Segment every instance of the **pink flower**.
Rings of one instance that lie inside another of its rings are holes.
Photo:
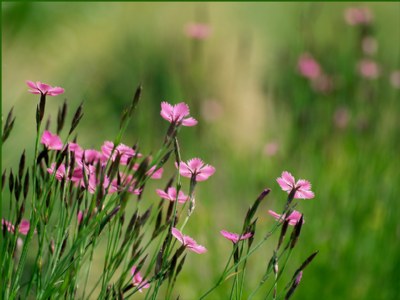
[[[161,105],[161,113],[160,113],[163,118],[171,123],[181,124],[184,126],[194,126],[198,123],[197,120],[189,116],[190,113],[188,105],[186,103],[182,102],[175,105],[172,105],[166,102],[162,102]]]
[[[400,89],[400,70],[396,70],[392,72],[390,76],[390,80],[391,84],[394,88]]]
[[[315,79],[321,75],[321,68],[319,64],[310,54],[306,53],[302,55],[301,55],[298,61],[298,69],[301,75],[309,79]]]
[[[379,77],[380,73],[380,68],[378,64],[374,61],[369,59],[364,59],[360,61],[358,65],[358,71],[361,76],[367,79],[376,79]]]
[[[28,220],[24,219],[22,219],[19,228],[19,233],[24,234],[22,235],[27,235],[27,234],[29,231],[30,227],[30,223]],[[15,226],[10,222],[4,219],[2,219],[2,228],[5,226],[8,232],[13,233],[15,232]]]
[[[41,143],[46,146],[49,150],[61,150],[63,146],[62,142],[59,136],[55,134],[53,135],[50,131],[46,130],[45,130],[41,138]]]
[[[77,220],[79,225],[80,225],[83,219],[84,215],[82,211],[79,211],[77,215]]]
[[[57,170],[55,174],[55,178],[59,181],[61,181],[66,175],[66,169],[64,164],[60,164],[60,165]],[[50,168],[47,168],[47,172],[50,174],[53,174],[56,166],[56,163],[52,163]]]
[[[372,22],[373,17],[371,11],[367,8],[349,8],[345,10],[345,19],[348,24],[352,26],[359,25],[366,25]]]
[[[185,32],[187,36],[192,38],[195,39],[201,40],[205,39],[210,36],[211,32],[211,29],[209,25],[200,23],[190,23],[192,24],[187,24],[185,28]]]
[[[150,168],[146,173],[147,177],[148,176],[152,175],[151,176],[150,178],[155,179],[161,179],[162,177],[163,171],[164,171],[162,167],[158,169],[158,170],[154,172],[156,166],[154,166]],[[140,164],[136,163],[135,163],[133,167],[133,170],[137,171],[139,168]]]
[[[309,181],[301,179],[296,182],[294,178],[290,172],[284,171],[281,176],[282,177],[277,178],[277,181],[281,188],[289,194],[293,189],[297,189],[296,190],[294,197],[295,198],[309,199],[314,198],[314,194],[311,190],[311,184]]]
[[[374,55],[377,51],[378,47],[378,43],[376,39],[375,38],[371,36],[367,36],[362,39],[362,49],[365,54],[370,55]]]
[[[150,286],[151,285],[147,282],[149,281],[144,281],[143,278],[140,273],[134,265],[131,270],[131,273],[133,277],[132,279],[133,285],[138,287],[138,291],[141,292],[143,288],[149,288]]]
[[[122,191],[126,190],[126,191],[135,195],[139,195],[140,194],[142,190],[140,189],[135,189],[136,185],[136,181],[134,180],[132,175],[128,175],[121,173],[120,174],[121,182],[119,186],[118,184],[118,180],[116,179],[113,180],[109,188],[109,194]]]
[[[227,231],[221,230],[220,233],[226,238],[236,244],[239,240],[245,240],[253,236],[253,235],[251,232],[241,235],[234,233],[229,232]]]
[[[198,245],[196,241],[191,238],[191,237],[183,235],[178,229],[174,228],[173,227],[171,231],[173,236],[187,248],[192,251],[199,254],[205,253],[207,250],[204,246]]]
[[[157,194],[162,198],[170,201],[174,201],[177,199],[179,203],[184,203],[190,198],[186,195],[181,191],[180,190],[177,196],[176,189],[173,187],[169,187],[166,193],[164,190],[158,189],[156,190]]]
[[[112,151],[114,147],[114,143],[110,141],[105,141],[101,149],[104,156],[105,160],[108,160],[111,155],[111,160],[115,160],[117,154],[120,154],[120,162],[123,166],[124,165],[128,164],[129,159],[137,155],[137,157],[141,157],[142,156],[140,153],[136,153],[134,149],[122,143],[117,146],[113,152]]]
[[[186,163],[182,162],[180,163],[179,168],[180,174],[185,177],[191,178],[194,174],[196,182],[197,181],[204,181],[206,180],[215,173],[215,168],[212,166],[204,163],[201,159],[197,158],[193,158]],[[176,167],[178,168],[178,166],[176,163]]]
[[[297,224],[301,218],[302,214],[299,212],[295,210],[287,217],[285,215],[281,215],[271,210],[268,210],[268,213],[275,218],[275,219],[280,221],[281,222],[285,221],[283,220],[287,220],[289,221],[289,225],[291,225],[293,226]],[[303,225],[304,223],[304,218],[303,220]]]
[[[29,92],[33,94],[40,94],[44,95],[55,96],[64,93],[64,89],[60,87],[53,87],[47,84],[42,83],[39,81],[35,82],[37,83],[30,81],[26,81],[26,83],[29,87],[30,88]]]

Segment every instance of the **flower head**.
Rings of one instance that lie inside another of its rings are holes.
[[[55,174],[55,178],[59,181],[66,177],[66,169],[64,164],[60,164],[60,165],[56,171]],[[55,170],[56,165],[55,161],[54,163],[52,163],[50,168],[47,168],[47,172],[50,174],[53,174]]]
[[[290,172],[284,171],[281,176],[282,177],[277,178],[277,181],[281,188],[289,194],[293,189],[297,189],[293,198],[310,199],[314,198],[314,194],[311,190],[311,184],[308,180],[301,179],[296,182],[294,178]]]
[[[282,222],[285,220],[289,221],[289,225],[294,226],[298,223],[301,218],[302,214],[299,212],[295,210],[294,210],[287,218],[285,214],[283,215],[281,215],[271,210],[270,210],[267,212],[277,220],[281,222]],[[303,225],[304,223],[304,218],[303,220]]]
[[[114,149],[114,143],[110,141],[105,141],[102,147],[101,146],[102,153],[104,157],[104,160],[108,160],[111,155],[111,160],[115,160],[118,153],[120,156],[120,163],[123,165],[127,165],[129,161],[129,159],[135,156],[140,157],[143,155],[139,153],[136,153],[134,149],[126,145],[121,143]]]
[[[39,94],[51,96],[55,96],[64,93],[64,89],[60,87],[53,87],[47,84],[37,81],[36,83],[31,81],[26,81],[26,83],[29,87],[30,88],[29,92],[33,94]]]
[[[149,288],[150,286],[149,282],[144,280],[140,273],[134,265],[131,270],[131,273],[133,277],[132,279],[133,285],[138,287],[138,291],[141,292],[143,288]]]
[[[166,102],[162,102],[161,105],[161,113],[160,113],[163,118],[171,123],[181,124],[184,126],[194,126],[198,123],[197,120],[189,116],[190,113],[188,105],[186,103],[182,102],[175,105],[172,105]]]
[[[173,187],[169,187],[166,193],[164,190],[158,189],[156,190],[157,194],[162,198],[170,201],[174,201],[178,200],[179,203],[184,203],[190,198],[186,195],[181,191],[180,190],[177,196],[177,190]]]
[[[373,18],[371,11],[367,8],[366,7],[362,8],[358,8],[352,7],[354,8],[349,8],[345,10],[345,14],[344,14],[346,22],[350,25],[352,26],[361,25],[367,25],[371,23]]]
[[[306,53],[302,55],[301,55],[298,61],[298,69],[301,75],[309,79],[314,79],[318,78],[321,74],[322,73],[321,68],[319,64],[310,54]]]
[[[241,235],[234,233],[229,232],[224,230],[221,230],[220,233],[227,239],[231,241],[235,244],[240,240],[245,240],[253,236],[253,235],[251,232]]]
[[[201,40],[205,39],[210,36],[211,32],[211,28],[209,25],[202,23],[189,23],[191,24],[187,24],[185,28],[185,32],[187,36],[194,39]]]
[[[24,219],[22,219],[19,228],[19,233],[24,234],[22,235],[27,235],[29,231],[30,227],[30,223],[28,220]],[[5,227],[8,232],[13,233],[15,232],[15,227],[11,222],[4,219],[2,219],[2,228]]]
[[[192,251],[199,254],[205,253],[208,250],[203,246],[199,245],[195,240],[188,236],[183,235],[177,228],[172,228],[172,230],[171,231],[173,236],[187,248]]]
[[[59,136],[55,134],[52,134],[50,131],[46,130],[45,130],[41,138],[41,143],[46,146],[49,150],[61,150],[63,146],[62,142]]]
[[[215,168],[212,166],[204,163],[201,159],[197,158],[190,159],[187,163],[181,162],[179,166],[179,171],[182,176],[190,178],[195,175],[195,181],[204,181],[206,180],[215,173]],[[176,167],[178,168],[178,166],[176,163]]]
[[[362,59],[358,64],[358,71],[361,76],[367,79],[376,79],[379,77],[380,73],[380,68],[378,64],[374,61],[370,59]]]

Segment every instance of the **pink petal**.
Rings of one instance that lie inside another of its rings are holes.
[[[192,172],[189,168],[189,167],[186,163],[182,162],[181,162],[179,166],[179,171],[181,175],[185,177],[189,177],[190,178],[192,174]],[[176,162],[175,165],[177,169],[178,167],[177,163]]]
[[[198,121],[195,119],[191,117],[187,118],[182,120],[182,124],[183,126],[187,126],[189,127],[197,125]]]
[[[46,93],[52,88],[50,85],[44,83],[38,82],[37,81],[37,86],[40,91],[45,94]]]
[[[189,115],[189,108],[187,104],[183,102],[181,102],[174,106],[174,118],[173,116],[174,121],[180,121],[185,117]]]
[[[309,181],[302,179],[301,179],[297,181],[296,186],[296,187],[300,187],[302,189],[306,190],[310,190],[311,188],[311,183]]]
[[[283,216],[271,210],[268,210],[268,213],[272,216],[277,220],[283,221],[283,220],[285,216]]]
[[[184,244],[184,236],[178,229],[173,227],[171,230],[172,235],[176,238],[183,244]]]
[[[171,200],[169,195],[164,191],[160,189],[156,189],[156,193],[162,198],[164,199]]]
[[[188,161],[188,165],[190,169],[193,173],[199,170],[204,164],[202,160],[198,158],[194,158]]]
[[[41,94],[41,92],[37,90],[29,90],[27,91],[33,94]]]
[[[289,220],[289,224],[292,225],[296,225],[299,221],[301,219],[302,215],[301,213],[295,210],[287,217],[287,220]],[[303,218],[303,225],[305,221],[304,220]]]
[[[173,111],[174,109],[172,105],[166,102],[162,102],[161,105],[161,113],[160,113],[162,117],[166,120],[170,122],[172,122]]]
[[[315,195],[314,194],[312,191],[309,191],[300,189],[300,190],[297,191],[295,195],[295,198],[308,199],[310,199],[314,198]]]
[[[65,90],[63,88],[59,87],[52,87],[54,88],[50,88],[48,92],[48,95],[53,96],[54,96],[64,93]]]
[[[37,85],[33,82],[28,80],[27,79],[26,83],[31,89],[36,90],[38,89]]]
[[[207,250],[204,246],[199,245],[195,245],[197,246],[189,247],[187,248],[194,252],[200,254],[202,254],[208,251]]]
[[[201,182],[207,180],[210,176],[205,174],[199,173],[201,174],[196,175],[196,179],[194,179],[198,182]]]
[[[224,230],[221,230],[220,232],[223,236],[229,240],[230,240],[235,243],[237,243],[238,239],[239,239],[239,235],[234,233],[229,232]]]
[[[28,220],[24,219],[22,219],[22,220],[19,227],[19,232],[24,235],[27,235],[28,231],[29,233],[30,226],[30,222]]]
[[[201,169],[201,174],[206,174],[204,175],[210,176],[214,174],[215,173],[215,169],[214,167],[210,165],[207,165],[202,168]]]

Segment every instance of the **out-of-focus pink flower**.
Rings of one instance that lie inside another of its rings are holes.
[[[28,220],[24,219],[22,219],[19,228],[19,233],[24,234],[22,235],[27,235],[27,234],[29,231],[30,227],[30,223]],[[15,231],[15,226],[10,222],[4,219],[2,219],[2,228],[6,227],[6,230],[11,233],[14,233]]]
[[[72,142],[70,142],[69,141],[68,146],[69,151],[74,153],[76,161],[81,161],[83,153],[84,150],[76,143]]]
[[[117,192],[126,191],[135,195],[140,195],[140,194],[142,190],[138,188],[135,189],[136,185],[136,181],[134,179],[132,175],[127,175],[123,173],[120,173],[120,177],[121,181],[119,186],[118,184],[118,180],[116,179],[113,180],[109,188],[109,194]]]
[[[66,177],[66,169],[64,164],[60,164],[60,165],[56,171],[55,176],[55,178],[59,181]],[[52,163],[50,168],[47,168],[47,172],[50,174],[53,174],[56,166],[56,163]]]
[[[63,146],[62,142],[59,136],[55,134],[52,134],[50,131],[46,130],[45,130],[41,138],[41,143],[46,146],[47,149],[52,150],[61,150]]]
[[[308,180],[301,179],[296,182],[294,178],[290,172],[284,171],[281,176],[282,177],[277,178],[277,181],[281,188],[289,194],[293,189],[297,189],[296,190],[294,197],[295,198],[309,199],[314,198],[314,194],[311,190],[311,184]]]
[[[368,8],[364,7],[365,8],[347,8],[344,13],[345,19],[348,24],[352,26],[359,25],[366,25],[371,23],[373,19],[372,13],[371,12]]]
[[[171,231],[173,236],[187,248],[192,251],[199,254],[205,253],[208,250],[203,246],[199,245],[195,240],[188,236],[183,235],[177,228],[172,228],[172,230]]]
[[[163,118],[171,123],[180,124],[184,126],[194,126],[198,123],[197,120],[189,116],[190,113],[188,105],[186,103],[182,102],[175,105],[172,105],[166,102],[162,102],[161,105],[161,113],[160,113],[162,117]]]
[[[177,189],[173,187],[169,187],[166,193],[164,190],[158,189],[156,190],[157,194],[162,198],[170,201],[174,201],[178,200],[179,203],[184,203],[190,198],[186,195],[181,191],[180,190],[177,196],[176,190]]]
[[[311,85],[314,91],[321,93],[326,94],[332,91],[333,87],[333,81],[331,77],[325,74],[321,74],[321,75],[311,81]]]
[[[287,220],[289,221],[289,225],[291,225],[293,226],[297,224],[301,218],[302,214],[299,212],[295,210],[287,217],[285,215],[281,215],[271,210],[268,210],[268,213],[275,218],[275,219],[280,221],[281,222],[285,221],[283,220]],[[304,218],[303,220],[303,225],[304,223]]]
[[[83,151],[81,159],[84,157],[84,163],[92,165],[100,161],[102,157],[102,153],[94,149],[87,149]],[[76,162],[79,164],[82,163],[82,160]]]
[[[377,40],[373,37],[371,36],[367,36],[362,39],[362,49],[365,54],[369,55],[373,55],[377,52],[378,48],[378,44]]]
[[[151,176],[150,178],[155,179],[161,179],[162,177],[163,171],[164,171],[162,167],[158,169],[158,170],[154,172],[156,166],[154,166],[150,168],[146,173],[147,177],[148,176],[152,175]],[[135,163],[133,167],[133,170],[137,171],[139,168],[140,164],[136,163]]]
[[[83,219],[84,215],[82,211],[79,211],[77,215],[77,220],[79,225],[80,225]]]
[[[210,26],[208,24],[200,23],[190,23],[185,26],[185,32],[188,37],[195,39],[202,40],[208,38],[211,34],[212,31]]]
[[[340,107],[335,111],[333,119],[335,126],[341,129],[342,129],[346,128],[348,124],[350,119],[350,115],[348,109],[344,107]]]
[[[390,76],[390,82],[393,87],[397,89],[400,89],[400,70],[396,70],[392,72]]]
[[[131,273],[133,277],[132,279],[133,285],[137,287],[139,292],[142,292],[142,289],[145,288],[149,288],[150,286],[149,282],[144,280],[140,273],[134,265],[131,270]]]
[[[194,175],[196,181],[204,181],[206,180],[215,173],[215,168],[212,166],[204,163],[201,159],[197,158],[190,159],[187,163],[181,162],[179,166],[179,171],[182,176],[190,178]],[[178,166],[176,163],[176,167],[178,168]]]
[[[379,77],[380,73],[380,68],[378,64],[374,61],[370,59],[362,59],[358,64],[358,71],[361,76],[367,79],[376,79]]]
[[[314,79],[320,76],[322,72],[321,73],[321,68],[319,64],[309,53],[306,53],[301,55],[298,61],[298,69],[301,75],[309,79]]]
[[[113,160],[114,161],[118,153],[121,157],[120,158],[120,162],[122,165],[126,165],[130,159],[136,155],[137,157],[141,157],[143,155],[139,153],[136,153],[134,149],[122,143],[117,146],[113,153],[112,151],[114,148],[114,143],[110,141],[105,141],[101,149],[104,156],[104,160],[107,161],[110,157],[111,155],[111,160]]]
[[[36,83],[31,81],[26,81],[26,84],[29,86],[30,90],[28,90],[30,93],[35,94],[40,94],[44,95],[55,96],[64,93],[64,89],[60,87],[53,87],[47,84],[37,81]]]
[[[276,155],[279,149],[279,144],[277,142],[273,141],[274,142],[267,143],[264,147],[264,154],[268,156],[272,156]]]
[[[253,236],[253,235],[251,232],[243,234],[243,235],[238,234],[229,232],[224,230],[221,230],[220,233],[227,239],[233,242],[233,243],[237,243],[240,240],[245,240]]]
[[[201,102],[201,115],[203,120],[209,123],[215,122],[216,121],[222,116],[223,112],[223,108],[221,104],[218,101],[209,99],[211,100],[206,100]]]

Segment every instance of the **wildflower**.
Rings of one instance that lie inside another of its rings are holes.
[[[185,32],[187,36],[194,39],[201,40],[205,39],[210,36],[211,32],[211,28],[209,25],[202,23],[189,23],[191,24],[187,24],[185,28]]]
[[[154,166],[150,168],[146,173],[147,177],[148,176],[152,175],[151,176],[150,178],[155,179],[161,179],[162,177],[163,171],[164,171],[162,167],[158,169],[158,170],[154,172],[154,171],[156,168],[156,166]],[[135,163],[133,167],[133,170],[137,171],[139,168],[140,164],[136,163]]]
[[[66,175],[66,169],[64,164],[60,164],[60,165],[56,171],[55,176],[55,178],[59,181],[61,181]],[[51,174],[53,174],[55,170],[56,164],[57,163],[52,163],[50,168],[47,168],[47,172]]]
[[[142,292],[142,289],[145,288],[149,288],[150,286],[151,285],[147,282],[149,281],[144,281],[140,273],[134,265],[131,270],[131,273],[133,277],[132,280],[134,286],[137,286],[139,292]]]
[[[24,234],[22,235],[27,235],[27,234],[29,231],[30,227],[30,223],[28,220],[24,219],[22,219],[19,228],[19,233]],[[4,219],[2,219],[2,228],[6,227],[6,230],[11,233],[14,233],[15,231],[15,226],[10,222]]]
[[[180,174],[185,177],[192,178],[190,177],[194,176],[196,181],[204,181],[206,180],[215,173],[215,168],[212,166],[204,163],[201,159],[197,158],[193,158],[186,163],[182,162],[180,163],[179,168]],[[178,166],[176,163],[176,167],[178,168]]]
[[[298,69],[301,75],[309,79],[315,79],[321,75],[321,68],[319,64],[310,54],[306,53],[301,55],[298,61]]]
[[[50,131],[46,130],[45,130],[41,138],[41,143],[46,146],[47,149],[52,150],[61,150],[63,146],[62,142],[59,136],[55,134],[52,134]]]
[[[234,233],[229,232],[224,230],[221,230],[220,233],[227,239],[231,241],[235,244],[239,241],[241,240],[245,240],[253,236],[253,235],[251,232],[241,235]]]
[[[198,245],[196,241],[191,238],[191,237],[183,235],[178,229],[174,228],[173,227],[171,231],[173,236],[187,248],[192,251],[199,254],[205,253],[207,250],[204,246]]]
[[[290,172],[284,171],[281,176],[282,177],[277,178],[277,181],[281,188],[289,194],[292,190],[296,190],[294,197],[295,198],[309,199],[314,198],[314,194],[311,190],[311,184],[309,181],[301,179],[296,182],[294,178]]]
[[[280,221],[281,222],[285,221],[283,220],[287,220],[289,221],[289,225],[293,226],[297,224],[301,218],[302,214],[299,212],[295,210],[294,210],[287,218],[285,214],[281,215],[271,210],[268,210],[268,213],[275,218],[275,219]],[[304,221],[303,219],[303,223],[304,225]]]
[[[77,215],[77,221],[79,225],[80,225],[82,221],[84,216],[83,211],[79,211]]]
[[[184,126],[194,126],[198,123],[197,120],[189,116],[190,113],[188,105],[186,103],[182,102],[175,105],[172,105],[166,102],[162,102],[161,105],[161,113],[160,113],[163,118],[171,123],[174,123],[179,125],[181,124]]]
[[[64,89],[60,87],[53,87],[47,84],[37,81],[36,83],[31,81],[26,81],[27,84],[30,88],[29,92],[33,94],[39,94],[43,95],[54,96],[64,93]]]
[[[390,80],[391,84],[394,88],[400,89],[400,70],[396,70],[392,72],[390,76]]]
[[[362,59],[358,64],[358,71],[361,76],[367,79],[376,79],[379,77],[380,73],[380,68],[378,64],[374,61],[369,59]]]
[[[344,15],[345,15],[345,19],[348,24],[352,26],[359,25],[367,25],[371,23],[373,18],[371,11],[367,8],[348,8],[347,10],[346,8]]]
[[[111,155],[111,160],[113,160],[114,161],[118,153],[121,157],[120,158],[120,162],[123,166],[124,165],[128,164],[129,159],[130,159],[136,155],[137,157],[141,157],[142,156],[140,153],[136,153],[134,149],[122,143],[117,146],[113,152],[114,147],[114,143],[110,141],[105,141],[102,147],[101,148],[104,159],[105,160],[109,160]]]
[[[157,194],[162,198],[170,201],[174,201],[178,200],[179,203],[184,203],[190,198],[181,191],[179,191],[178,196],[176,190],[174,187],[169,187],[166,193],[164,190],[158,189],[156,190]]]
[[[367,36],[362,39],[362,49],[365,54],[370,55],[374,55],[377,51],[378,47],[378,43],[376,39],[375,38],[371,36]]]
[[[136,181],[134,180],[132,175],[128,175],[121,173],[120,174],[120,183],[118,186],[118,180],[116,179],[113,180],[109,188],[109,194],[122,191],[126,191],[135,195],[140,195],[142,189],[135,189],[136,185]]]

